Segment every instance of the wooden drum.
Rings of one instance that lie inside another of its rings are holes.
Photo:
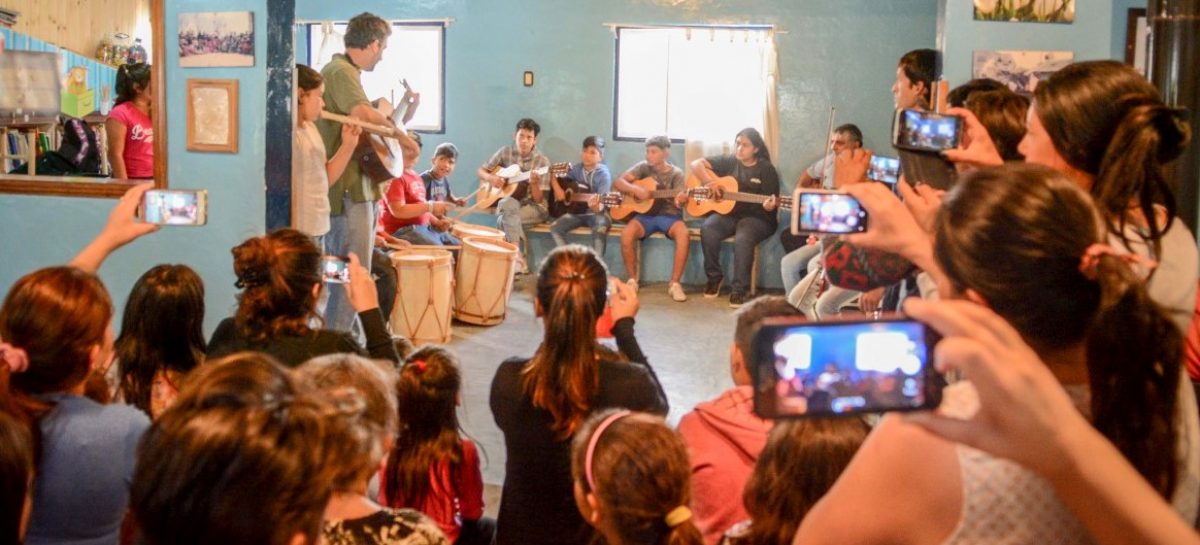
[[[453,288],[453,269],[450,251],[434,249],[411,249],[392,253],[390,259],[397,273],[397,292],[394,306],[389,322],[393,333],[407,337],[416,345],[431,343],[447,343],[451,337],[451,319]]]
[[[505,319],[513,283],[514,265],[519,251],[516,245],[493,238],[467,236],[462,242],[456,279],[454,317],[464,322],[480,325],[496,325]]]
[[[460,240],[470,237],[477,237],[497,239],[503,241],[505,238],[505,234],[502,230],[481,225],[458,222],[455,222],[450,228],[451,235]]]

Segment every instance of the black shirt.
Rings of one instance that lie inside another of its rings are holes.
[[[490,404],[495,421],[504,434],[507,455],[506,474],[498,519],[497,545],[534,545],[585,544],[591,541],[591,529],[579,514],[574,502],[570,460],[571,438],[560,440],[551,428],[553,419],[547,410],[534,407],[522,388],[522,370],[529,360],[515,358],[504,361],[498,368],[492,384]],[[633,334],[633,318],[624,318],[614,323],[613,332],[619,348],[632,361],[620,362],[603,360],[599,362],[599,391],[591,404],[592,412],[615,407],[666,415],[668,408],[666,397],[654,371],[647,363]]]
[[[347,333],[328,330],[314,330],[310,334],[301,336],[287,335],[269,339],[265,342],[253,342],[243,336],[236,326],[233,318],[226,318],[218,325],[208,345],[207,357],[211,359],[243,351],[259,351],[274,357],[288,367],[295,367],[312,358],[328,354],[351,353],[373,358],[386,360],[399,364],[400,360],[394,344],[386,329],[381,312],[377,308],[359,313],[368,344],[366,351]]]
[[[730,155],[707,157],[713,172],[718,177],[731,176],[738,181],[738,193],[749,193],[761,195],[779,195],[780,187],[778,174],[771,162],[760,160],[753,166],[746,166],[734,156]],[[760,203],[737,202],[731,215],[738,217],[744,217],[748,215],[759,216],[770,221],[773,225],[777,223],[777,213],[765,211]]]

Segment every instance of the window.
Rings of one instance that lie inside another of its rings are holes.
[[[771,67],[767,66],[773,58],[773,38],[769,27],[706,27],[616,28],[616,84],[614,118],[614,137],[619,140],[640,140],[652,136],[666,134],[674,140],[727,140],[744,127],[762,128],[767,107]]]
[[[408,125],[410,129],[426,132],[444,133],[444,50],[445,24],[441,22],[421,23],[394,22],[392,32],[381,62],[372,72],[362,72],[362,82],[367,95],[371,99],[384,98],[395,104],[405,93],[400,80],[407,80],[411,88],[421,94],[421,103],[415,115]],[[318,71],[329,62],[334,54],[345,52],[343,39],[347,24],[337,23],[308,23],[308,64]]]

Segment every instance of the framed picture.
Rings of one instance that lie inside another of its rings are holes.
[[[186,148],[191,151],[236,153],[238,149],[238,81],[234,79],[187,79],[187,100],[186,119],[187,137]]]
[[[974,0],[974,19],[980,21],[1015,22],[1049,23],[1072,24],[1075,16],[1075,0]]]
[[[1031,98],[1039,82],[1046,79],[1052,74],[1073,61],[1073,52],[1069,51],[975,51],[973,55],[972,78],[988,78],[1002,82],[1014,91]]]
[[[1142,75],[1146,75],[1146,65],[1148,61],[1148,46],[1149,28],[1146,8],[1129,8],[1127,16],[1126,36],[1125,45],[1125,63],[1132,66]]]
[[[249,67],[255,64],[254,48],[255,44],[253,12],[204,12],[202,13],[183,13],[179,15],[178,39],[180,55],[180,66],[185,68],[202,67]]]

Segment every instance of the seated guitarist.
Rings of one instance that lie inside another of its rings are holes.
[[[723,190],[713,182],[719,177],[731,176],[737,180],[737,192],[773,196],[761,204],[738,202],[729,215],[711,214],[704,220],[701,230],[701,238],[707,282],[704,294],[706,298],[717,298],[724,279],[720,259],[721,242],[730,236],[735,236],[734,255],[734,277],[731,286],[730,307],[739,307],[747,299],[755,247],[775,233],[778,223],[776,212],[780,187],[778,174],[770,159],[769,153],[759,132],[753,128],[745,128],[737,134],[735,140],[735,154],[697,159],[690,166],[698,179],[708,187],[716,199],[720,199]]]
[[[683,171],[668,161],[671,143],[667,136],[654,136],[645,141],[645,160],[634,165],[615,182],[616,189],[642,200],[650,197],[648,190],[630,183],[648,177],[653,177],[658,189],[677,189],[681,192],[674,199],[656,202],[650,213],[637,215],[629,221],[621,236],[622,253],[630,285],[637,288],[638,270],[636,243],[658,232],[662,232],[675,241],[676,250],[674,256],[672,276],[667,290],[673,300],[683,303],[687,298],[680,284],[689,249],[690,235],[683,221],[680,207],[686,200]]]
[[[459,241],[447,232],[435,230],[431,224],[436,220],[440,220],[445,216],[447,204],[426,199],[426,187],[423,179],[412,167],[418,162],[421,143],[420,136],[413,131],[408,134],[418,143],[418,153],[404,152],[405,167],[401,176],[391,181],[388,185],[385,196],[380,203],[379,231],[416,245],[458,245]]]
[[[345,54],[336,54],[321,71],[325,84],[324,102],[326,110],[378,125],[392,125],[388,116],[373,107],[361,83],[361,71],[372,71],[382,59],[391,31],[391,25],[381,18],[369,13],[362,13],[349,20],[344,38]],[[352,160],[347,165],[342,175],[332,182],[329,193],[331,212],[330,229],[325,239],[326,254],[342,256],[352,252],[368,263],[373,250],[376,221],[374,203],[380,196],[378,186],[361,172],[358,161]],[[326,326],[339,331],[359,332],[357,315],[351,306],[341,285],[330,284],[328,302],[324,315]],[[321,119],[316,123],[328,154],[340,150],[342,129],[339,123]],[[406,150],[416,150],[416,143],[402,133],[397,135],[400,146]]]
[[[552,223],[550,230],[557,247],[567,244],[566,236],[569,231],[584,225],[590,226],[592,232],[594,249],[602,260],[606,249],[607,234],[612,225],[598,195],[610,192],[612,183],[610,170],[603,162],[605,142],[601,136],[589,136],[583,140],[580,162],[572,165],[567,177],[574,181],[576,191],[595,194],[587,203],[588,213],[565,213]],[[563,188],[551,175],[551,183],[555,198],[561,202],[567,197]]]
[[[548,176],[544,178],[533,172],[526,187],[518,188],[512,197],[505,197],[497,203],[497,225],[505,232],[507,241],[519,246],[525,238],[524,226],[537,224],[547,220],[548,214],[543,192],[549,189]],[[516,164],[523,172],[549,167],[549,159],[535,148],[541,125],[529,117],[518,120],[514,134],[514,146],[503,146],[477,171],[480,180],[488,182],[497,188],[503,187],[507,181],[493,173],[497,167],[501,168]],[[517,271],[528,273],[528,266],[519,255]]]

